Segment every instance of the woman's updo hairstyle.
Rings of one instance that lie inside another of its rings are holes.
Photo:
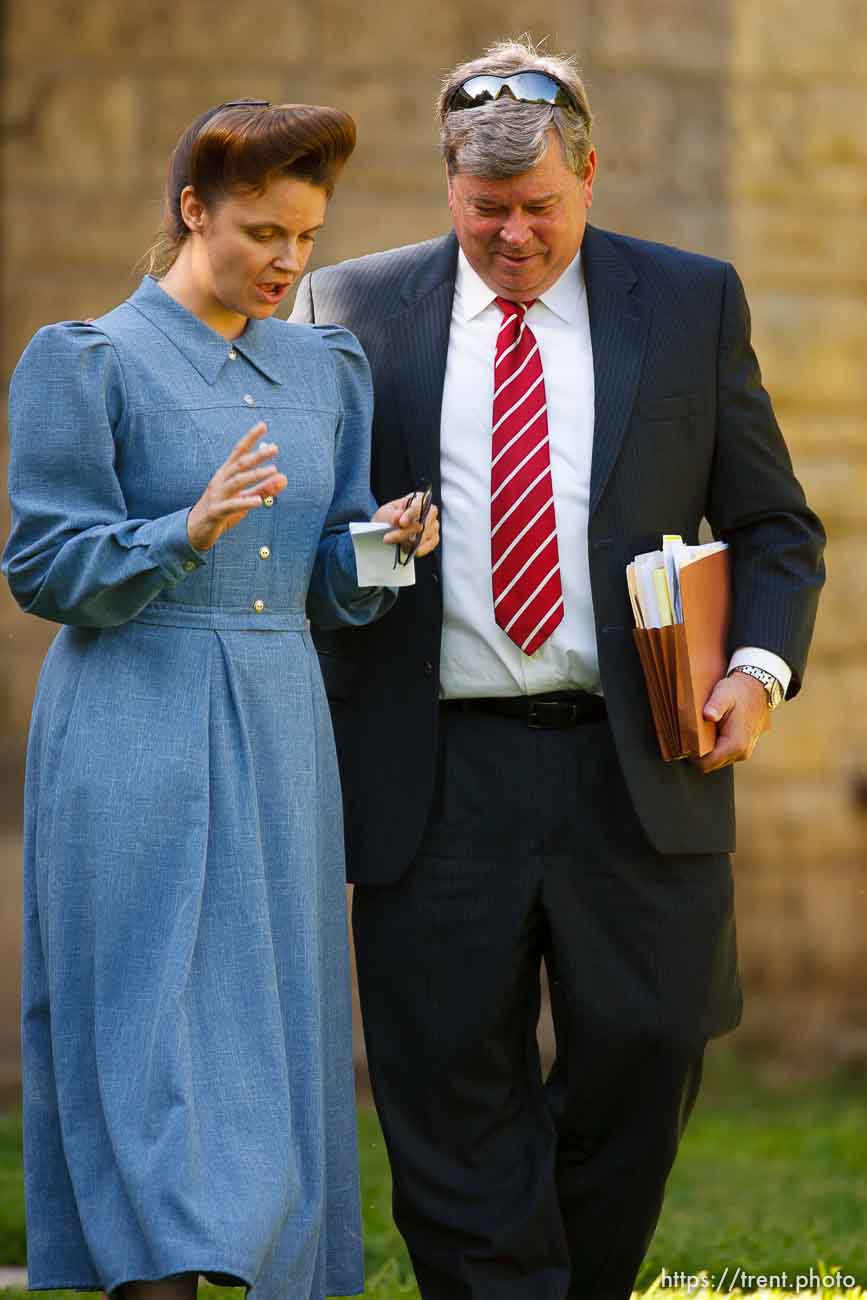
[[[286,104],[274,105],[255,100],[240,100],[208,109],[183,132],[170,157],[165,188],[162,231],[149,256],[149,272],[160,276],[173,264],[189,232],[181,216],[180,196],[188,184],[207,207],[214,205],[231,193],[262,193],[273,178],[294,177],[324,189],[330,198],[339,172],[354,150],[356,139],[355,121],[345,112],[331,107]]]

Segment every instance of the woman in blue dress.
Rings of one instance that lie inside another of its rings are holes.
[[[30,1287],[123,1290],[125,1300],[190,1300],[200,1273],[252,1289],[263,1300],[313,1300],[362,1290],[340,798],[330,719],[308,625],[363,624],[388,610],[394,590],[358,587],[348,522],[373,516],[392,525],[389,541],[419,542],[418,499],[377,508],[368,488],[371,392],[366,361],[354,337],[340,328],[293,326],[270,317],[308,260],[337,173],[354,147],[354,123],[338,110],[243,101],[210,110],[183,135],[170,161],[165,220],[170,265],[160,280],[148,276],[127,301],[98,320],[51,325],[37,332],[15,372],[11,395],[13,525],[3,567],[24,611],[64,624],[42,667],[30,734],[26,791],[23,1034],[25,1157]],[[421,534],[420,554],[437,545],[435,510]]]

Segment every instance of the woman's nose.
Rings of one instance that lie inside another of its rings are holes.
[[[297,271],[300,267],[300,262],[297,244],[287,244],[277,255],[273,260],[273,264],[275,268],[281,271],[291,273]]]

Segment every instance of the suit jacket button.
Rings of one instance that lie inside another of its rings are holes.
[[[424,674],[429,677],[433,675],[433,665],[431,661],[424,661]]]

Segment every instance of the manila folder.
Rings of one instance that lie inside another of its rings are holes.
[[[705,755],[713,749],[716,739],[716,724],[703,716],[704,705],[717,682],[725,675],[727,666],[727,636],[731,605],[731,590],[729,550],[717,551],[682,567],[679,576],[683,616],[683,636],[679,638],[680,660],[677,666],[678,686],[677,690],[682,742],[687,752]]]

